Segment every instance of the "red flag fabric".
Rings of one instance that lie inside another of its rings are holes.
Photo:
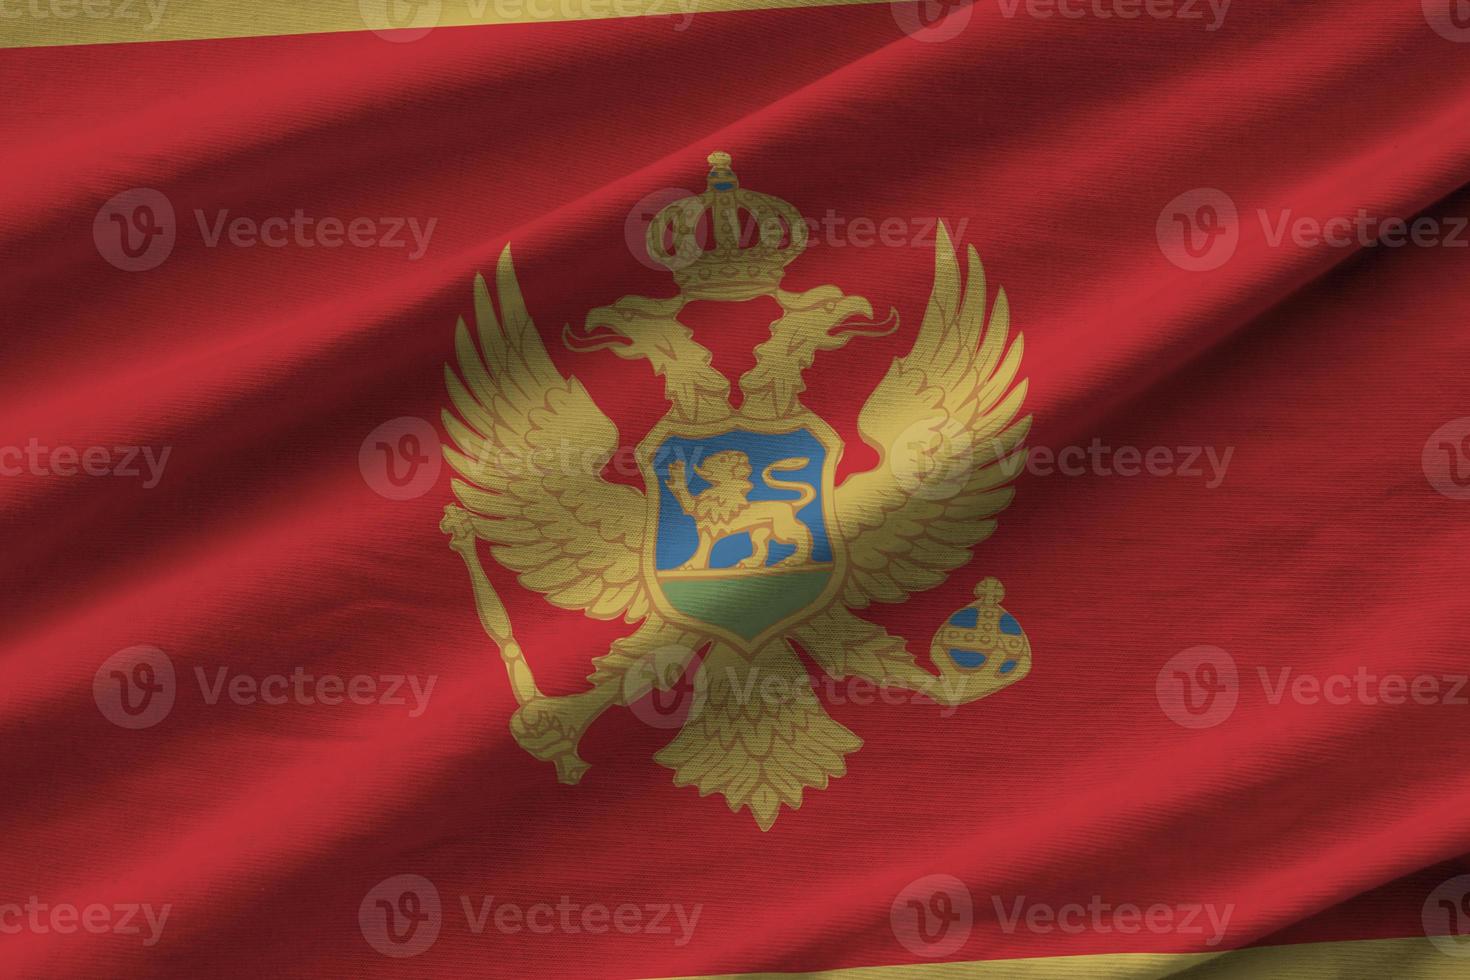
[[[212,13],[163,6],[11,4],[1,70],[7,167],[0,202],[6,292],[0,450],[0,583],[8,600],[0,864],[0,961],[7,976],[684,976],[831,971],[838,976],[1458,976],[1470,951],[1464,635],[1470,428],[1466,394],[1470,27],[1456,3],[998,3],[633,8],[223,4]]]

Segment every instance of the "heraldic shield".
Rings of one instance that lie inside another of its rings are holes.
[[[821,420],[809,415],[779,425],[736,417],[712,427],[661,426],[645,440],[640,455],[651,510],[644,553],[644,575],[655,604],[667,619],[751,653],[774,634],[815,614],[828,602],[839,578],[841,535],[836,533],[832,490],[841,441]]]

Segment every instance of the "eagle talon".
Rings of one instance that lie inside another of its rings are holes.
[[[512,717],[510,727],[516,742],[529,754],[540,761],[550,761],[556,766],[559,781],[570,784],[578,782],[590,765],[578,756],[576,744],[580,732],[569,731],[565,719],[558,716],[558,699],[538,698],[519,708]]]
[[[616,700],[620,686],[606,684],[574,695],[558,696],[535,695],[518,709],[511,718],[510,729],[517,743],[528,753],[538,760],[555,764],[559,782],[570,785],[577,784],[591,765],[578,755],[578,746],[583,733],[602,712]]]
[[[591,765],[579,757],[573,752],[556,758],[553,760],[557,770],[558,781],[566,785],[577,785]]]

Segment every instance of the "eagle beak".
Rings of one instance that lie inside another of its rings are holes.
[[[566,347],[575,352],[584,353],[613,348],[630,347],[633,342],[610,328],[603,327],[594,329],[590,325],[578,331],[569,324],[564,326],[563,340]]]
[[[882,321],[862,320],[857,319],[845,321],[830,331],[829,336],[839,341],[839,347],[856,338],[871,338],[887,336],[896,331],[899,325],[899,316],[895,307]]]

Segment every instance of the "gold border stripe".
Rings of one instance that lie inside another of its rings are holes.
[[[0,48],[228,38],[367,31],[380,32],[391,40],[409,41],[436,27],[594,20],[647,16],[670,16],[676,29],[699,13],[870,4],[886,0],[0,0]]]
[[[1470,972],[1470,942],[1445,937],[1421,938],[1351,941],[1250,948],[1220,953],[1192,954],[1107,954],[964,962],[932,963],[842,969],[804,974],[756,973],[670,980],[778,980],[798,976],[837,980],[1088,980],[1158,980],[1188,971],[1189,980],[1256,980],[1265,976],[1278,980],[1340,980],[1345,977],[1394,978],[1398,980],[1463,980]],[[1434,945],[1438,942],[1465,955],[1455,956]]]

